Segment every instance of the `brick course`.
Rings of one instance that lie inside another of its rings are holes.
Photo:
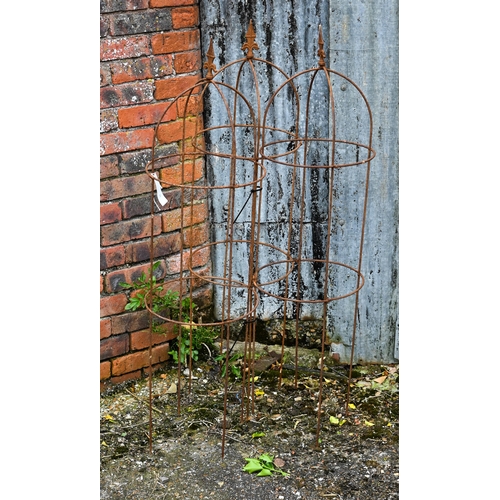
[[[129,59],[110,62],[108,68],[109,76],[105,75],[109,83],[118,84],[140,80],[164,77],[173,74],[173,66],[172,55],[164,55],[166,56],[145,57],[134,59]]]
[[[101,41],[101,61],[108,61],[142,56],[151,54],[151,47],[149,37],[145,36],[137,36],[135,37],[128,37],[124,39],[122,38],[114,40],[112,39],[106,39]]]
[[[100,5],[101,13],[105,13],[114,12],[144,9],[148,8],[149,0],[100,0]]]
[[[207,207],[205,203],[199,203],[192,206],[190,206],[169,211],[162,216],[162,226],[164,232],[169,232],[177,230],[181,228],[181,226],[185,226],[185,227],[198,224],[206,220],[207,215]]]
[[[109,86],[101,87],[101,109],[112,107],[121,107],[131,105],[135,105],[153,101],[154,87],[153,81],[137,81],[139,82],[127,83],[111,87]]]
[[[100,220],[101,224],[107,224],[117,222],[122,219],[121,208],[119,203],[109,203],[111,204],[101,205],[100,216]]]
[[[100,163],[100,175],[101,179],[112,177],[119,175],[118,157],[115,155],[111,155],[102,157],[101,156]]]
[[[181,248],[181,240],[180,233],[172,233],[165,235],[161,234],[154,239],[153,255],[154,259],[171,255],[171,254],[179,252]],[[138,242],[134,242],[127,245],[125,258],[127,263],[132,264],[150,259],[150,239],[149,239]]]
[[[144,329],[149,327],[149,316],[147,312],[143,310],[119,315],[111,317],[111,328],[112,334],[118,334],[128,332],[132,332]]]
[[[200,36],[198,30],[190,30],[188,31],[182,31],[159,34],[152,37],[152,50],[154,54],[162,54],[182,52],[189,50],[200,49]]]
[[[149,354],[148,350],[144,350],[116,358],[111,361],[111,371],[114,376],[132,372],[149,366]],[[168,352],[169,344],[153,347],[152,352],[152,363],[155,364],[167,360],[169,356]]]
[[[105,297],[101,297],[100,301],[101,303],[100,305],[101,317],[109,316],[121,313],[124,309],[127,302],[127,298],[125,294],[114,295]]]
[[[101,361],[107,359],[115,357],[119,355],[127,353],[129,349],[129,334],[122,334],[109,337],[101,341],[100,351]]]
[[[100,111],[100,132],[105,133],[115,131],[118,129],[118,111],[115,109],[110,108]]]
[[[169,106],[167,107],[163,104],[155,104],[153,105],[140,106],[134,107],[130,107],[118,110],[118,120],[121,128],[138,127],[146,125],[156,124],[161,117],[163,121],[169,121],[177,119],[177,110],[175,106]]]
[[[193,26],[198,24],[199,20],[199,12],[197,6],[192,6],[188,7],[183,7],[172,9],[172,13],[171,17],[172,21],[172,27],[175,29],[189,28]]]
[[[101,246],[107,246],[139,239],[151,237],[151,221],[149,217],[141,219],[135,219],[128,221],[124,221],[120,224],[114,224],[101,227]],[[157,216],[153,221],[153,234],[156,235],[160,234],[161,230],[161,221]]]
[[[125,252],[125,245],[116,245],[118,246],[103,248],[101,250],[100,258],[101,265],[100,269],[104,270],[118,266],[122,266],[126,263]]]
[[[190,5],[194,4],[193,0],[150,0],[150,6],[153,7],[174,7],[184,5]]]
[[[100,85],[102,86],[106,85],[110,85],[112,79],[109,64],[103,63],[101,63],[100,68]]]
[[[198,79],[197,75],[181,75],[183,76],[174,77],[159,81],[158,81],[156,85],[155,98],[161,100],[174,98],[184,92],[197,83]],[[196,87],[193,93],[196,93]]]
[[[105,155],[115,153],[146,148],[151,145],[154,135],[153,127],[149,129],[140,129],[128,131],[105,134],[101,134],[100,143],[100,149],[101,155]]]
[[[143,33],[163,31],[172,29],[172,17],[169,9],[153,10],[113,14],[110,19],[110,34],[113,36],[128,35]]]
[[[100,338],[103,339],[109,337],[111,334],[111,318],[105,318],[100,321]]]
[[[155,127],[161,118],[162,124],[159,133],[160,144],[155,147],[155,156],[163,158],[154,164],[160,171],[160,178],[177,184],[182,181],[179,165],[180,140],[202,129],[202,104],[196,87],[188,102],[185,97],[174,102],[176,96],[196,84],[202,73],[202,57],[200,51],[199,18],[198,2],[191,0],[101,0],[101,47],[100,92],[101,99],[100,182],[101,203],[100,218],[101,361],[100,368],[101,390],[110,385],[145,376],[149,369],[149,315],[146,310],[124,311],[130,292],[120,286],[121,282],[131,283],[150,268],[150,236],[152,219],[154,236],[153,258],[161,263],[156,273],[157,279],[170,279],[180,263],[180,250],[189,244],[200,245],[207,243],[209,235],[204,190],[193,192],[194,206],[192,212],[189,206],[184,211],[184,224],[193,224],[192,230],[185,232],[182,242],[180,230],[180,188],[163,186],[163,190],[169,201],[168,206],[154,207],[155,215],[151,220],[151,194],[152,180],[144,170],[151,158]],[[175,337],[172,325],[168,324],[169,335],[153,335],[152,360],[153,370],[160,368],[168,361],[171,340]],[[184,175],[202,180],[204,162],[199,158],[191,162]],[[204,265],[208,262],[208,253],[200,252],[196,259],[197,264]],[[209,301],[210,293],[200,289],[199,295]],[[174,279],[172,289],[177,286]]]
[[[197,133],[197,131],[201,129],[201,123],[197,122],[194,118],[187,118],[174,121],[175,122],[162,123],[158,128],[158,132],[157,134],[158,140],[164,143],[174,142],[182,140],[184,137],[188,137]]]
[[[110,378],[111,374],[111,364],[109,361],[105,361],[100,363],[100,381],[105,380]]]
[[[176,55],[174,62],[174,69],[177,74],[184,73],[190,73],[196,70],[200,66],[201,62],[200,55],[198,51],[192,51],[181,53]]]
[[[130,335],[130,344],[132,350],[143,350],[149,348],[149,341],[150,343],[149,334],[150,336],[149,329],[139,331],[135,332]],[[164,343],[176,337],[178,335],[174,330],[174,324],[167,324],[165,327],[165,334],[152,334],[152,344],[155,345],[159,344]]]
[[[146,165],[152,159],[152,152],[150,148],[131,152],[125,152],[118,155],[119,166],[122,174],[144,173]],[[168,144],[156,148],[157,157],[160,155],[164,155],[176,153],[178,150],[178,144]]]
[[[144,173],[131,176],[126,176],[108,180],[101,181],[101,202],[115,200],[138,194],[149,193],[151,189],[151,179],[147,174]]]

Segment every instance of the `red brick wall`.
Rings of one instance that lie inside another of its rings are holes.
[[[197,0],[100,0],[101,10],[101,179],[101,275],[100,279],[101,303],[101,389],[107,385],[145,376],[149,365],[149,319],[146,311],[124,312],[128,297],[119,284],[123,281],[130,282],[149,269],[150,215],[150,196],[151,182],[144,169],[151,156],[155,124],[175,96],[195,83],[201,75],[202,61],[200,49],[199,14]],[[178,202],[154,216],[155,259],[162,261],[162,276],[175,272],[180,259],[181,237],[179,230],[180,209]],[[171,106],[163,132],[167,154],[175,154],[182,131],[177,110],[183,108]],[[194,230],[187,234],[199,244],[206,242],[208,237],[206,205],[202,198],[195,208]],[[164,336],[155,335],[153,357],[154,368],[162,366],[168,358],[169,345]],[[174,163],[169,170],[161,173],[162,177],[175,176],[179,169]],[[201,105],[199,105],[194,118],[201,119]],[[201,169],[201,162],[195,162],[193,169]]]

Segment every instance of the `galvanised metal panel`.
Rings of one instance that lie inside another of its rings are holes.
[[[374,128],[373,147],[378,155],[372,162],[362,272],[365,277],[365,285],[360,291],[355,361],[393,363],[398,357],[398,31],[398,4],[396,0],[361,1],[270,1],[200,0],[202,51],[206,53],[211,37],[214,42],[216,68],[245,55],[241,49],[249,23],[253,22],[259,47],[256,56],[271,61],[290,75],[317,65],[318,25],[322,24],[327,66],[346,75],[360,87],[371,107]],[[359,256],[359,239],[351,237],[359,232],[360,218],[359,214],[364,182],[360,172],[344,169],[338,177],[336,216],[340,226],[332,248],[339,260],[355,267]],[[283,247],[287,237],[287,209],[290,196],[290,172],[270,169],[265,179],[262,192],[263,202],[261,239]],[[341,362],[349,360],[353,315],[353,297],[334,302],[328,309],[328,323],[333,341],[331,350],[340,354]],[[345,137],[356,136],[361,128],[366,128],[366,120],[353,119],[360,102],[351,90],[341,86],[334,89],[341,110],[335,121]],[[314,188],[308,196],[308,216],[312,222],[325,220],[325,207],[321,203],[328,180],[309,173]],[[283,80],[283,76],[273,68],[256,65],[262,109]],[[224,234],[224,196],[215,191],[212,200],[213,239],[217,239]],[[227,112],[219,99],[210,92],[206,104],[205,123],[207,127],[217,125]],[[279,301],[266,298],[258,309],[258,317],[264,319],[272,319],[280,308]],[[238,219],[235,236],[245,238],[248,234],[249,209],[248,204]],[[243,247],[234,263],[236,275],[243,279],[248,273],[246,256]],[[285,104],[276,108],[274,119],[284,123],[293,122],[292,109]],[[257,110],[250,79],[243,79],[241,88]],[[325,133],[332,124],[322,118],[313,122],[318,134]],[[208,169],[215,183],[220,167],[216,160],[210,159]],[[304,252],[314,252],[314,235],[306,232]],[[321,308],[303,307],[303,313],[309,317],[321,317]],[[206,142],[224,150],[224,137],[215,135]],[[236,206],[244,206],[249,192],[242,190],[236,193]],[[234,293],[234,311],[244,311],[247,304]],[[216,276],[223,259],[214,249],[213,262]],[[245,144],[241,138],[241,150],[251,154],[253,144]],[[319,289],[312,276],[310,282],[305,283],[309,290]],[[344,209],[355,215],[346,222],[341,213]],[[276,257],[261,251],[261,259]],[[321,106],[320,91],[316,102]]]
[[[351,0],[347,1],[330,1],[330,66],[347,75],[361,87],[371,106],[374,124],[373,146],[377,154],[372,164],[368,205],[368,219],[366,228],[362,270],[366,280],[365,285],[360,293],[360,309],[356,347],[356,359],[379,362],[391,362],[399,357],[398,333],[398,263],[398,225],[399,221],[398,202],[399,138],[398,133],[399,47],[398,0],[384,0],[370,1]]]

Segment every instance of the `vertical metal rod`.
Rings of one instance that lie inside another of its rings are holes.
[[[355,296],[355,305],[353,323],[353,331],[352,335],[350,359],[349,370],[348,383],[345,409],[346,415],[349,414],[350,390],[352,377],[352,371],[354,358],[357,320],[359,305],[359,289]],[[368,194],[370,170],[370,162],[368,160],[365,184],[365,195],[363,213],[363,218],[361,232],[358,269],[357,288],[359,288],[361,276],[361,268],[363,252],[364,238],[366,219]],[[370,149],[371,147],[371,133],[370,135]]]
[[[155,187],[153,178],[151,178],[150,199],[150,234],[149,255],[150,259],[149,280],[149,293],[147,299],[149,306],[149,325],[148,340],[149,344],[148,349],[148,361],[149,365],[148,376],[148,401],[149,423],[149,431],[148,435],[149,447],[149,452],[152,453],[152,436],[153,432],[152,411],[152,344],[153,316],[151,312],[153,299],[153,276],[154,254],[154,199]],[[153,157],[152,160],[153,170],[154,172],[154,149],[152,153]]]
[[[230,329],[229,325],[225,325],[226,335],[226,367],[224,381],[224,387],[223,410],[222,437],[221,446],[221,451],[222,459],[224,459],[225,451],[226,428],[227,426],[227,399],[228,393],[229,371],[229,351],[230,333]]]
[[[327,337],[327,316],[328,310],[330,259],[330,253],[334,194],[335,168],[327,168],[328,178],[328,206],[327,229],[324,258],[325,266],[325,272],[323,278],[323,310],[322,319],[321,342],[320,367],[317,422],[316,441],[316,447],[319,448],[319,440],[321,425],[323,379],[326,337]],[[320,56],[319,67],[323,69],[321,72],[327,82],[329,102],[331,109],[329,119],[334,122],[329,124],[332,130],[330,142],[331,142],[330,161],[328,167],[334,164],[336,131],[335,128],[335,100],[329,73],[324,66],[324,58],[322,31],[320,26],[318,55]],[[306,112],[309,116],[309,107],[311,96],[312,84],[318,72],[314,74],[308,93],[307,110]]]

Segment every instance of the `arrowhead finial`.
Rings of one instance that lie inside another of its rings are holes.
[[[246,42],[243,44],[242,49],[244,52],[246,48],[247,50],[246,56],[248,60],[254,58],[253,49],[257,50],[260,48],[255,41],[256,36],[253,25],[251,19],[249,25],[246,35]]]
[[[324,58],[325,56],[325,52],[323,48],[324,47],[324,43],[322,31],[322,27],[323,26],[319,25],[319,37],[318,41],[319,49],[317,53],[319,57],[319,64],[320,68],[325,66],[325,62]]]
[[[213,73],[216,69],[216,67],[214,63],[215,55],[213,47],[213,41],[211,37],[208,51],[207,52],[207,60],[204,64],[204,68],[208,69],[207,70],[206,78],[210,80],[214,77]]]

